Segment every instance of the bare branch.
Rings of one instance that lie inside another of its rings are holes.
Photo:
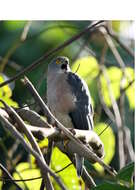
[[[32,110],[24,108],[18,109],[19,108],[15,109],[16,111],[22,119],[28,122],[32,125],[33,125],[44,128],[49,128],[51,127],[45,119],[41,118],[41,116],[39,114]]]
[[[104,26],[107,31],[108,34],[121,46],[132,58],[134,58],[134,54],[131,49],[128,48],[119,38],[115,33],[106,26]]]
[[[119,152],[120,168],[122,168],[125,164],[125,159],[124,154],[125,156],[124,151],[123,138],[122,123],[120,112],[116,101],[112,91],[110,80],[106,71],[106,67],[105,69],[104,65],[100,67],[102,71],[106,81],[107,81],[107,85],[109,94],[113,109],[115,117],[115,121],[117,126],[118,132],[118,146]]]
[[[13,118],[21,128],[26,135],[32,146],[34,150],[38,151],[37,152],[40,156],[43,162],[44,162],[46,165],[45,160],[41,151],[37,143],[30,130],[28,130],[30,129],[26,127],[26,125],[19,115],[10,107],[4,102],[3,102],[5,106],[7,109],[7,111]],[[53,190],[53,187],[49,178],[48,173],[46,173],[45,176],[46,182],[47,180],[46,187],[48,187],[49,190]]]
[[[46,175],[48,171],[50,174],[56,181],[63,190],[66,190],[65,186],[63,184],[53,171],[48,167],[49,166],[45,164],[47,163],[43,162],[43,161],[37,152],[31,148],[29,144],[25,142],[24,138],[23,137],[15,128],[7,119],[0,115],[0,118],[3,123],[5,128],[9,131],[10,131],[13,136],[18,139],[23,146],[27,152],[31,153],[36,159],[43,176],[44,178]]]
[[[115,120],[114,115],[110,109],[109,109],[105,103],[102,93],[101,84],[100,80],[100,76],[101,72],[100,74],[99,72],[97,85],[98,89],[98,92],[99,98],[105,112],[108,116],[110,119],[110,120],[114,122]],[[100,59],[99,63],[100,61],[100,65],[104,65],[105,61],[105,59],[106,53],[108,48],[107,43],[104,43],[104,47],[103,47]]]
[[[106,41],[114,56],[117,61],[117,62],[120,66],[121,67],[123,72],[126,77],[130,82],[130,78],[126,72],[125,68],[125,64],[119,53],[112,40],[110,36],[107,32],[105,28],[104,27],[100,27],[102,28],[99,28],[99,30],[103,35]]]
[[[43,160],[44,163],[44,159],[40,149],[37,143],[30,130],[28,129],[30,128],[27,128],[25,123],[24,122],[20,117],[14,110],[14,109],[7,105],[4,101],[0,99],[0,100],[4,105],[8,114],[10,115],[10,117],[14,119],[21,129],[25,134],[30,142],[33,148],[33,149],[37,151],[37,154],[38,152],[40,156]]]
[[[5,167],[0,163],[0,169],[1,167],[2,171],[4,171],[4,172],[8,177],[12,183],[16,186],[18,190],[22,190],[22,188],[16,183],[11,175]]]
[[[31,23],[31,21],[28,21],[25,25],[23,29],[22,33],[19,39],[17,39],[14,43],[9,49],[6,54],[3,58],[0,64],[0,72],[4,72],[3,71],[5,67],[8,62],[8,60],[11,56],[21,44],[23,42],[26,40],[27,36]]]
[[[50,51],[49,51],[46,53],[41,57],[35,61],[30,65],[19,72],[13,77],[6,81],[0,84],[0,88],[1,87],[16,80],[26,73],[30,72],[31,71],[37,67],[50,56],[64,48],[71,44],[73,42],[77,40],[82,36],[89,32],[91,33],[91,32],[95,30],[95,27],[99,25],[105,21],[98,21],[98,22],[91,25],[90,25],[83,30],[79,33],[74,36],[66,41],[62,44],[61,44],[57,47]]]

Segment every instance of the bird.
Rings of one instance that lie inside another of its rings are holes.
[[[92,105],[90,93],[87,85],[85,81],[79,76],[75,73],[71,71],[70,67],[69,60],[67,57],[63,56],[58,56],[50,62],[48,66],[47,77],[47,104],[50,110],[60,123],[62,123],[65,127],[70,128],[84,130],[93,130],[94,126],[93,121],[93,107]],[[76,166],[77,174],[79,177],[82,175],[84,160],[84,158],[76,154]],[[54,120],[50,122],[53,124]]]

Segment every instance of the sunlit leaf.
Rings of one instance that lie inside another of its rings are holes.
[[[41,141],[40,140],[38,144],[40,148],[47,147],[48,145],[48,139],[46,137],[45,139]]]
[[[0,189],[2,189],[2,186],[3,182],[1,180],[0,182]],[[0,168],[0,178],[2,176],[2,172]]]
[[[122,80],[123,74],[120,68],[114,67],[109,67],[111,68],[107,69],[107,72],[112,90],[111,94],[112,93],[115,99],[118,99],[120,96],[120,85],[121,87],[121,84],[124,89],[133,79],[134,81],[134,71],[133,69],[129,67],[125,68],[125,72],[126,74],[124,78]],[[105,102],[107,105],[107,106],[111,106],[112,105],[110,96],[108,87],[107,82],[103,74],[102,74],[100,78],[101,82],[102,90],[103,97]],[[135,97],[134,90],[134,82],[125,92],[128,99],[129,103],[131,109],[134,109],[135,105],[135,100],[134,95]]]
[[[85,79],[87,83],[87,79],[89,80],[97,76],[99,72],[99,67],[97,61],[94,57],[90,56],[86,56],[88,57],[83,57],[77,60],[72,66],[72,71],[75,72],[79,66],[78,72],[77,70],[77,74]]]
[[[77,74],[85,80],[88,85],[92,99],[92,103],[95,108],[95,104],[97,104],[98,100],[97,85],[96,76],[98,75],[99,71],[99,67],[97,61],[94,57],[90,56],[86,56],[88,57],[83,57],[77,60],[72,66],[72,71],[75,72],[77,71]]]
[[[82,180],[77,177],[77,175],[75,167],[72,165],[69,166],[69,167],[58,173],[58,174],[61,178],[63,182],[66,186],[68,189],[73,190],[79,190],[84,189],[84,184]],[[54,148],[53,152],[52,157],[51,165],[53,170],[57,171],[62,169],[70,163],[71,163],[71,162],[67,156],[61,152],[58,148]],[[59,190],[60,189],[56,183],[55,184],[55,180],[54,182],[55,190]]]
[[[132,82],[134,83],[130,85],[130,86],[126,91],[126,95],[128,99],[130,108],[133,109],[135,108],[135,84],[134,86],[135,82]],[[124,86],[125,88],[129,83],[129,82],[134,80],[134,69],[133,69],[129,67],[128,66],[125,70],[127,75],[128,75],[129,79],[126,79],[124,83],[125,83]]]
[[[0,96],[1,99],[9,105],[14,107],[18,107],[18,103],[12,100],[11,98],[3,97]],[[0,107],[4,107],[2,103],[0,101]]]
[[[4,101],[9,105],[14,107],[18,107],[18,106],[17,102],[13,101],[10,97],[12,96],[12,91],[8,85],[6,85],[0,88],[0,98]],[[0,83],[4,82],[4,79],[2,74],[0,74]],[[2,103],[0,101],[0,107],[4,107]]]
[[[109,67],[111,68],[107,69],[107,73],[110,81],[110,83],[112,90],[113,95],[115,99],[119,98],[120,94],[120,83],[122,76],[122,72],[119,68],[115,67]],[[106,106],[111,106],[112,102],[111,104],[111,99],[109,94],[109,90],[108,87],[107,82],[103,74],[100,77],[101,84],[103,97],[105,102],[108,105]]]
[[[120,29],[121,21],[117,20],[116,21],[112,21],[112,29],[116,32],[120,32]]]
[[[102,141],[104,145],[105,154],[104,161],[105,163],[109,164],[111,161],[115,153],[115,136],[113,132],[111,127],[110,126],[99,136]],[[95,126],[94,130],[98,135],[105,129],[107,125],[104,123],[99,123]],[[104,170],[103,167],[101,167],[97,162],[95,165],[94,163],[94,167],[97,168],[95,169],[101,172],[105,171]]]
[[[112,27],[114,31],[118,33],[119,31],[119,33],[125,30],[130,26],[131,22],[129,21],[123,21],[115,20],[117,21],[112,21]]]
[[[13,176],[14,178],[19,180],[23,179],[27,179],[34,178],[41,176],[40,171],[39,169],[35,169],[31,168],[30,164],[26,162],[22,163],[21,163],[17,165],[16,169],[19,173],[19,176],[18,173],[14,173]],[[25,180],[25,184],[22,182],[19,182],[19,185],[24,189],[25,189],[25,185],[26,184],[29,190],[35,190],[40,189],[41,181],[43,179],[38,179],[36,180],[30,181],[26,181]]]
[[[9,97],[7,98],[11,97],[12,93],[12,92],[9,86],[7,85],[6,85],[0,88],[0,97],[4,96],[2,97]],[[2,74],[0,74],[0,83],[4,82],[4,79]]]

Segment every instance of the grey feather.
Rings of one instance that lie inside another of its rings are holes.
[[[76,99],[76,104],[75,109],[69,112],[69,115],[73,123],[75,129],[80,129],[86,130],[93,129],[93,110],[90,97],[89,91],[87,86],[85,82],[77,75],[69,71],[67,80],[71,88],[72,93],[75,95]]]

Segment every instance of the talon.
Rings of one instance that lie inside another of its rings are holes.
[[[68,138],[67,140],[65,140],[63,141],[64,147],[65,150],[69,142]]]
[[[70,128],[69,131],[74,135],[76,135],[76,133],[74,129],[72,128]]]

